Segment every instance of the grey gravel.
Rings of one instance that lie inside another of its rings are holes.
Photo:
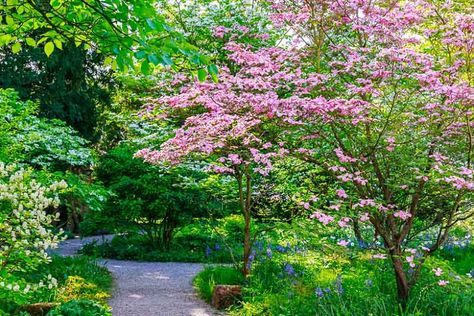
[[[192,285],[192,280],[197,273],[203,269],[203,264],[187,263],[136,262],[132,261],[110,260],[103,260],[100,262],[112,272],[115,282],[115,288],[109,304],[112,308],[113,316],[198,316],[206,316],[223,315],[201,300],[196,295]],[[104,240],[109,240],[114,236],[109,235],[105,236],[91,237],[81,239],[73,239],[64,241],[56,251],[59,255],[68,256],[75,255],[78,250],[86,243],[96,240],[100,243]]]

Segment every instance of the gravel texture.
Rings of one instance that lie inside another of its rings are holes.
[[[192,279],[203,268],[203,264],[187,263],[175,263],[143,262],[112,260],[103,260],[102,262],[113,274],[115,281],[115,289],[109,304],[112,308],[112,316],[205,316],[224,315],[211,308],[208,304],[197,298],[192,285]],[[74,255],[84,244],[95,240],[99,241],[112,239],[111,234],[106,236],[90,237],[82,239],[73,239],[64,241],[56,252],[61,255],[66,256]]]

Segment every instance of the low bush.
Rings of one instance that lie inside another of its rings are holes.
[[[48,313],[47,316],[107,316],[112,315],[107,309],[93,301],[85,299],[80,299],[78,300],[71,300],[66,303],[62,304]]]
[[[23,275],[26,282],[40,282],[45,279],[53,281],[58,284],[54,287],[45,286],[40,289],[42,290],[31,293],[27,304],[51,302],[65,303],[76,300],[87,299],[107,309],[107,300],[112,287],[112,277],[109,271],[90,258],[86,257],[65,257],[53,256],[51,262],[42,264],[35,272]],[[21,304],[0,300],[0,314],[5,313],[8,315],[21,315]],[[77,314],[80,315],[97,315],[95,314]]]

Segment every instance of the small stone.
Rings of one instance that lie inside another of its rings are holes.
[[[240,285],[216,285],[214,289],[211,303],[215,308],[220,309],[224,309],[234,304],[241,299],[242,294]]]
[[[33,304],[25,305],[20,308],[20,310],[28,313],[33,316],[43,316],[45,315],[51,310],[59,305],[58,303],[48,303],[44,302],[46,303],[37,303]]]

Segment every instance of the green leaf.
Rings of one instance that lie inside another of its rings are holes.
[[[58,8],[61,4],[59,0],[51,0],[50,3],[53,8]]]
[[[28,45],[34,47],[36,46],[36,41],[32,38],[29,37],[25,39],[25,40],[27,44]]]
[[[15,23],[12,17],[8,15],[5,17],[5,18],[7,25],[13,25]]]
[[[142,50],[139,50],[141,51],[137,51],[135,54],[135,57],[138,59],[142,59],[146,56],[146,52]]]
[[[200,82],[204,82],[206,80],[207,76],[207,71],[204,69],[199,69],[197,72],[198,79]]]
[[[58,49],[62,50],[63,46],[62,47],[62,42],[59,40],[55,39],[53,40],[55,45]]]
[[[155,30],[157,27],[155,23],[152,19],[148,18],[147,17],[146,21],[148,25],[149,25],[151,29]]]
[[[42,37],[42,38],[38,40],[36,44],[39,45],[49,39],[46,37]]]
[[[7,44],[11,42],[12,38],[13,37],[9,34],[3,34],[5,35],[0,35],[0,46],[6,45]]]
[[[148,61],[146,60],[144,60],[141,65],[141,69],[142,73],[146,74],[150,74],[151,73],[151,69]]]
[[[218,81],[218,67],[214,64],[210,64],[212,65],[207,66],[208,73],[209,73],[213,81],[213,82],[217,83]]]
[[[21,44],[18,42],[16,42],[16,43],[12,45],[11,49],[14,54],[19,53],[17,52],[21,51]]]
[[[148,56],[148,61],[154,64],[154,65],[158,65],[159,64],[159,60],[157,56],[155,55],[157,54],[151,54],[149,55]]]
[[[168,66],[172,66],[174,64],[173,61],[169,55],[165,54],[161,56],[162,62],[163,65]]]
[[[108,56],[104,59],[103,65],[104,64],[105,66],[110,65],[114,62],[113,61],[112,57]]]
[[[47,42],[44,47],[44,51],[48,57],[52,54],[55,48],[54,44],[52,43],[54,42]]]

